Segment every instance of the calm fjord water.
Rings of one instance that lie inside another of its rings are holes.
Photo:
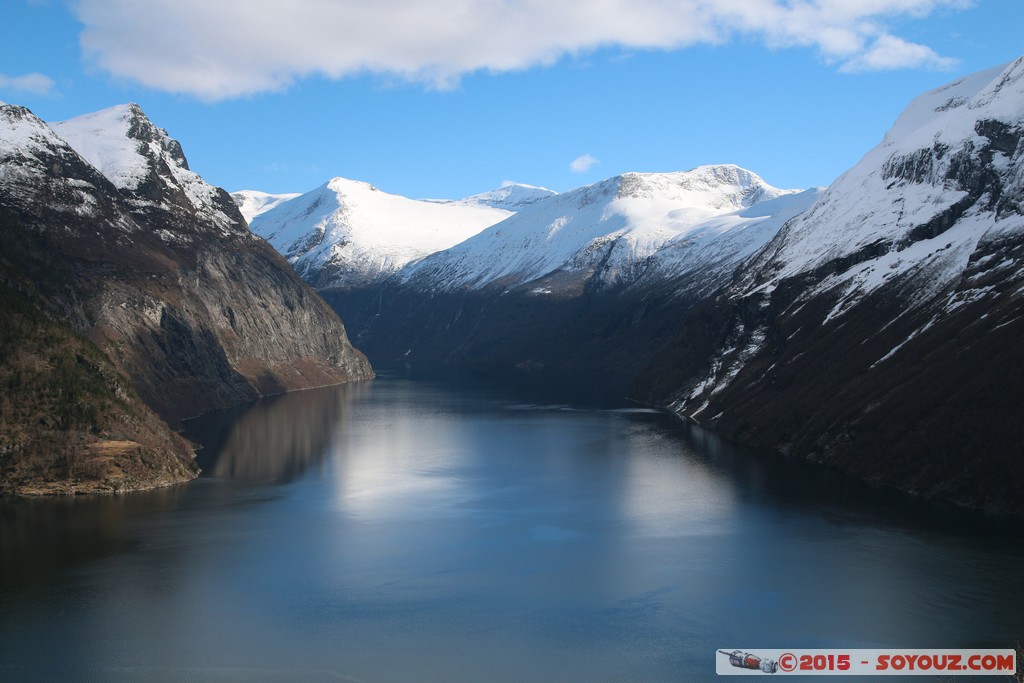
[[[376,381],[277,397],[189,423],[187,435],[202,442],[203,479],[173,489],[110,498],[0,500],[0,680],[489,681],[713,681],[715,648],[930,647],[1009,646],[1024,633],[1024,541],[1011,529],[879,491],[799,463],[744,454],[657,411],[592,408],[530,401],[481,386],[386,377]]]

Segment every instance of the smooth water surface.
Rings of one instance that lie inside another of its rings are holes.
[[[800,463],[740,453],[662,413],[640,409],[599,409],[540,403],[476,385],[386,377],[373,382],[287,395],[191,422],[186,433],[206,446],[200,453],[204,478],[172,489],[111,498],[0,500],[0,680],[482,681],[714,681],[715,648],[922,647],[1008,647],[1024,633],[1024,540],[1012,529],[885,493]]]

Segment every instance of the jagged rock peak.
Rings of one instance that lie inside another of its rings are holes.
[[[194,224],[210,227],[222,232],[246,233],[245,222],[236,205],[225,191],[211,185],[190,169],[179,142],[153,123],[136,103],[128,103],[64,121],[50,124],[54,131],[128,197],[136,210],[146,212],[163,212],[166,220],[178,209],[193,213]],[[175,225],[167,224],[162,227],[178,232],[180,222],[174,221]]]
[[[754,173],[735,165],[724,164],[720,165],[703,165],[687,171],[664,173],[645,173],[629,172],[610,179],[617,189],[617,197],[651,197],[660,192],[674,192],[683,191],[697,193],[701,195],[721,195],[739,207],[743,207],[790,192],[773,187]]]
[[[920,95],[911,102],[884,137],[882,146],[906,150],[930,148],[938,142],[957,142],[974,136],[976,122],[985,119],[995,119],[1008,122],[1024,122],[1024,110],[1020,106],[1024,93],[1024,56],[1012,62],[972,74]]]
[[[52,149],[67,146],[64,142],[40,119],[33,114],[28,108],[19,105],[0,103],[0,144],[0,159],[11,157],[16,153],[44,147]]]
[[[120,189],[134,190],[148,178],[155,165],[165,163],[173,170],[190,170],[180,143],[152,122],[136,103],[115,106],[93,113],[50,124],[53,129]]]

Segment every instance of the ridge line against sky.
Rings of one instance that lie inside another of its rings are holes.
[[[958,76],[1010,61],[1024,51],[1016,29],[1024,23],[1024,3],[1006,0],[625,0],[544,2],[537,0],[382,0],[378,3],[260,0],[8,0],[8,37],[0,48],[0,100],[27,105],[45,120],[59,120],[135,100],[157,124],[181,141],[194,170],[228,190],[307,191],[335,175],[368,181],[390,192],[413,197],[460,197],[491,189],[509,180],[564,190],[627,171],[674,171],[705,164],[734,163],[756,172],[775,186],[800,188],[827,184],[876,144],[911,98]]]

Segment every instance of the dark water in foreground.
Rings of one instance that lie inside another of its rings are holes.
[[[1024,539],[1008,528],[878,491],[797,463],[742,454],[657,412],[537,403],[475,386],[389,378],[366,384],[292,394],[193,422],[187,434],[204,442],[204,479],[168,490],[110,498],[0,501],[0,680],[390,681],[713,681],[715,648],[940,647],[1007,647],[1024,633]]]

